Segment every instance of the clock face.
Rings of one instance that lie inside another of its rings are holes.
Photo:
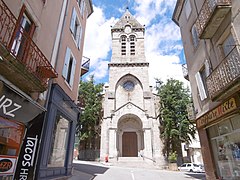
[[[131,81],[127,81],[123,84],[123,88],[127,91],[132,91],[134,88],[134,83]]]
[[[131,27],[130,26],[126,26],[124,30],[125,33],[130,33],[131,31]]]

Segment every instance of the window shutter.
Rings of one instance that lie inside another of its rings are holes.
[[[70,48],[67,47],[65,58],[65,60],[63,68],[62,74],[65,79],[67,78],[68,69],[69,65],[70,55],[71,51]]]
[[[76,19],[76,14],[77,16],[76,11],[74,7],[73,10],[71,20],[70,29],[72,33],[74,32],[74,28]]]
[[[85,6],[85,1],[83,0],[81,2],[80,12],[83,17]]]
[[[74,79],[75,73],[76,64],[76,60],[74,57],[73,59],[73,63],[71,73],[70,82],[69,84],[72,88],[73,86]]]
[[[78,44],[78,47],[80,50],[81,44],[82,39],[81,41],[82,38],[82,27],[80,22],[79,27],[79,32],[77,44]]]
[[[199,72],[197,72],[195,76],[199,92],[200,96],[200,99],[203,100],[207,98],[207,97],[204,86],[202,80],[201,76]]]

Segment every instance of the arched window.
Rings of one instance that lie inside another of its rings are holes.
[[[126,41],[127,37],[125,36],[121,36],[121,55],[126,55]]]
[[[132,35],[130,37],[130,55],[135,55],[135,37],[136,36]]]

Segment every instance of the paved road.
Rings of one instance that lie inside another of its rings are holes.
[[[74,176],[69,180],[124,180],[188,180],[205,180],[205,174],[201,173],[195,173],[181,172],[162,170],[140,169],[142,168],[128,168],[112,166],[110,165],[93,162],[75,161],[74,164]]]

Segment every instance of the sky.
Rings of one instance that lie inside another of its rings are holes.
[[[172,20],[172,16],[174,9],[177,0],[92,0],[94,13],[88,18],[87,22],[83,55],[90,58],[90,70],[83,78],[88,79],[89,75],[94,75],[95,82],[100,83],[108,83],[108,64],[111,60],[111,28],[121,17],[128,7],[131,14],[136,18],[138,22],[145,26],[145,53],[146,59],[149,63],[149,79],[150,85],[154,87],[156,85],[155,78],[160,79],[164,82],[170,78],[171,78],[183,81],[186,86],[189,83],[183,78],[182,65],[184,63],[182,42],[179,28]]]

